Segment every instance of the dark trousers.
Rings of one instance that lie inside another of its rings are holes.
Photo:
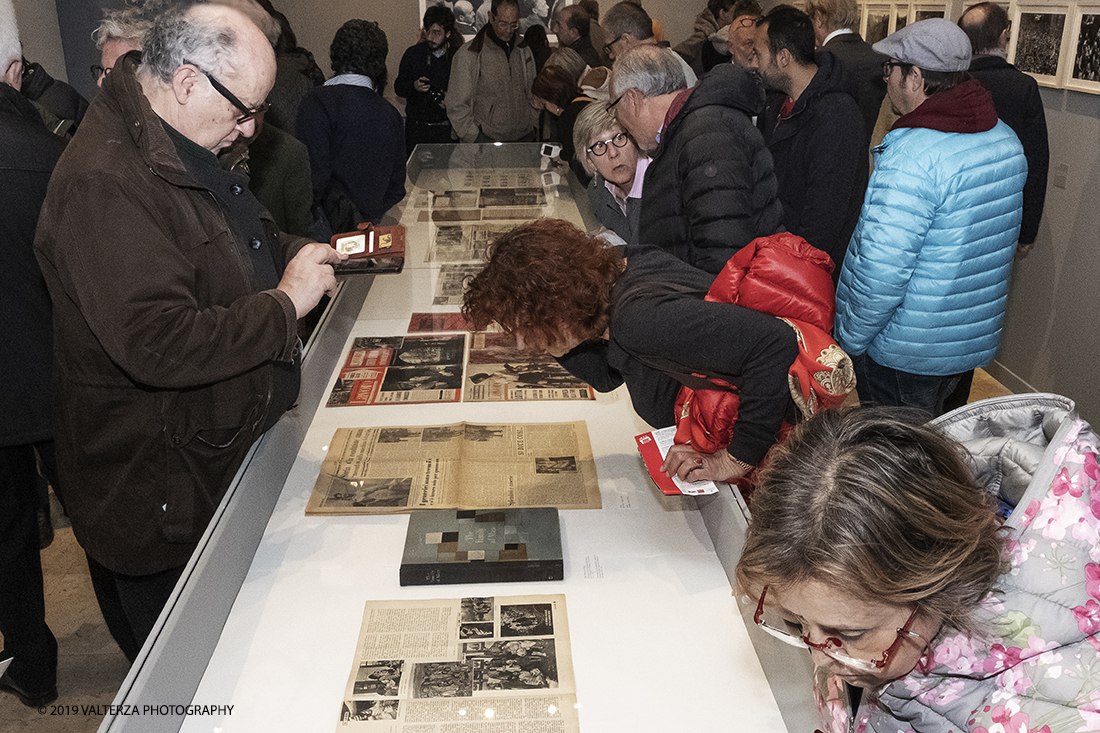
[[[135,660],[172,592],[184,568],[179,567],[148,575],[132,576],[114,572],[87,556],[92,583],[104,620],[112,636],[130,662]]]
[[[456,142],[452,136],[452,127],[449,122],[433,123],[427,123],[406,118],[405,134],[406,146],[406,156],[411,155],[412,151],[417,144],[448,144]]]
[[[967,404],[972,386],[974,374],[974,369],[962,374],[957,385],[950,395],[945,399],[944,408],[944,412],[949,412]]]
[[[957,384],[961,375],[957,374],[945,376],[921,375],[905,372],[879,364],[865,354],[852,357],[857,381],[857,391],[861,406],[891,406],[915,408],[924,411],[932,418],[945,413],[944,403]]]
[[[56,686],[57,642],[46,622],[37,515],[42,503],[36,453],[40,454],[46,477],[57,487],[56,472],[52,440],[39,443],[0,447],[0,633],[4,638],[3,658],[14,657],[7,673],[21,688],[31,694],[49,691]]]

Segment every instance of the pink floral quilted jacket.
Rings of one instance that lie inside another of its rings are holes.
[[[915,671],[877,691],[867,690],[857,715],[852,719],[845,685],[819,671],[815,686],[827,733],[1070,733],[1100,731],[1100,496],[1097,436],[1076,414],[1072,401],[1047,393],[989,399],[954,411],[936,422],[947,434],[969,447],[980,479],[1015,508],[1006,522],[1013,530],[1008,547],[1012,567],[984,604],[991,618],[989,638],[974,638],[946,628],[933,640],[934,666],[928,674]]]

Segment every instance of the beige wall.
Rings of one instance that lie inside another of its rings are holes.
[[[56,6],[52,0],[13,0],[24,56],[30,60],[40,63],[55,78],[67,80]]]

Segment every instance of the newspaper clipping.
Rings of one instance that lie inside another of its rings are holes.
[[[595,391],[588,384],[569,373],[548,354],[530,354],[518,349],[513,335],[500,333],[479,333],[473,334],[467,368],[464,401],[469,402],[595,400]]]
[[[448,225],[433,226],[434,231],[425,260],[427,262],[476,262],[484,264],[489,245],[496,236],[513,228],[511,224],[454,224]]]
[[[435,306],[462,306],[466,282],[484,269],[484,263],[463,263],[461,264],[443,264],[440,268],[433,302]]]
[[[465,334],[442,336],[359,337],[354,340],[327,402],[328,407],[369,405],[374,404],[460,402],[465,348]]]
[[[437,426],[340,428],[335,432],[306,509],[306,515],[338,515],[399,513],[422,508],[480,509],[522,507],[555,507],[561,509],[600,509],[601,505],[595,463],[584,421],[557,423],[490,424],[461,423]]]
[[[337,732],[362,730],[395,733],[443,733],[456,730],[475,730],[482,733],[580,733],[564,594],[407,601],[369,601],[366,605],[354,662],[344,693]]]

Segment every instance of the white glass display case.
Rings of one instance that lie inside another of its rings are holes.
[[[588,731],[812,731],[817,717],[810,693],[808,656],[758,633],[731,593],[729,579],[746,525],[744,506],[729,492],[702,499],[663,496],[648,478],[632,437],[649,429],[634,413],[624,387],[591,401],[432,404],[325,407],[343,357],[353,337],[404,335],[412,312],[456,312],[455,305],[435,305],[442,266],[482,249],[493,232],[534,216],[562,217],[588,229],[594,225],[583,190],[567,168],[548,166],[537,144],[419,146],[410,158],[407,199],[390,214],[406,227],[407,256],[403,273],[348,278],[328,308],[306,348],[300,401],[253,449],[226,496],[151,637],[115,700],[120,711],[187,705],[160,714],[108,715],[100,731],[335,731],[366,601],[562,593],[566,598],[581,729]],[[586,422],[597,467],[603,509],[560,512],[566,579],[540,583],[400,587],[398,574],[407,516],[305,516],[304,510],[331,436],[338,427],[444,424],[460,422]],[[232,706],[212,715],[205,706]]]

